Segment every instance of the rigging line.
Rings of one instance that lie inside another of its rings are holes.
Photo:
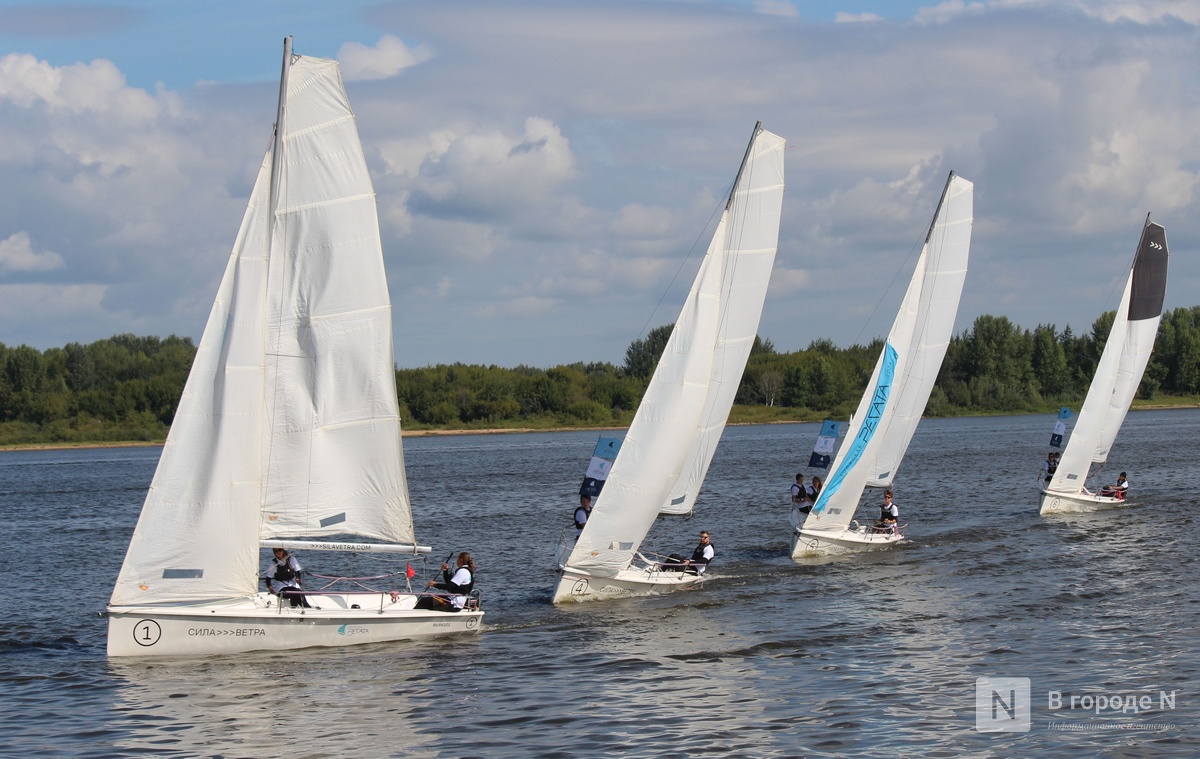
[[[901,273],[907,270],[908,261],[912,259],[913,251],[924,246],[927,237],[929,233],[926,231],[921,235],[920,242],[910,247],[905,259],[895,271],[892,280],[876,302],[871,313],[864,322],[858,334],[855,339],[854,344],[860,344],[863,334],[873,319],[879,308],[886,299],[888,294],[899,278]],[[888,324],[890,332],[891,325]],[[884,338],[886,341],[886,333]]]
[[[1142,241],[1146,234],[1146,230],[1150,222],[1148,214],[1142,232],[1139,238],[1138,242],[1126,268],[1122,273],[1122,276],[1113,281],[1113,285],[1105,302],[1105,306],[1112,302],[1116,294],[1118,288],[1120,286],[1123,298],[1124,287],[1129,277],[1127,272],[1131,272],[1136,264],[1138,256],[1142,247]],[[1102,314],[1110,310],[1116,310],[1120,305],[1120,299],[1118,299],[1117,306],[1113,309],[1105,308]]]
[[[670,281],[644,323],[636,339],[641,339],[646,333],[647,327],[657,312],[676,281],[685,264],[690,260],[700,242],[705,238],[705,234],[714,217],[718,217],[724,211],[727,200],[723,200],[709,217],[705,225],[700,231],[689,249],[688,253],[680,263]],[[727,199],[732,191],[732,182],[722,197]]]

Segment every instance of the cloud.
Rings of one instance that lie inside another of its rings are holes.
[[[991,12],[1018,10],[1039,12],[1045,10],[1058,11],[1065,10],[1108,23],[1127,21],[1145,25],[1161,23],[1174,19],[1190,24],[1200,23],[1200,5],[1193,0],[1069,0],[1065,2],[1060,0],[945,0],[935,5],[923,7],[918,10],[914,17],[917,22],[946,22],[964,14],[979,15]]]
[[[868,12],[853,14],[854,13],[839,12],[835,14],[834,23],[855,23],[881,21],[882,17],[876,14]]]
[[[495,220],[502,214],[525,215],[544,212],[543,203],[553,203],[552,192],[575,175],[575,160],[568,141],[551,121],[538,117],[525,118],[524,132],[516,137],[496,129],[464,131],[447,140],[442,151],[427,155],[414,184],[410,207],[415,211],[439,217],[479,221]]]
[[[807,271],[777,267],[773,269],[768,291],[768,297],[775,298],[802,298],[804,291],[808,289],[812,277]]]
[[[127,6],[108,6],[77,4],[50,4],[42,5],[27,3],[0,7],[0,27],[6,36],[13,37],[31,36],[73,38],[116,32],[129,28],[144,17],[143,11]]]
[[[425,46],[410,48],[399,38],[389,35],[384,35],[373,48],[354,42],[349,42],[343,45],[337,55],[345,81],[377,80],[393,77],[401,71],[426,61],[432,57],[432,52]]]
[[[1167,306],[1191,305],[1200,286],[1200,213],[1200,94],[1187,75],[1200,69],[1195,3],[1002,0],[934,4],[901,22],[849,13],[828,24],[800,19],[787,6],[657,1],[602,4],[415,1],[370,8],[369,45],[343,45],[340,56],[377,195],[401,366],[458,361],[548,366],[563,360],[617,360],[643,327],[674,321],[756,120],[788,140],[786,189],[779,253],[760,332],[786,351],[826,337],[841,345],[887,331],[863,321],[900,293],[951,168],[976,183],[975,237],[958,329],[981,313],[1003,314],[1020,324],[1090,325],[1131,254],[1146,211],[1167,227],[1174,252]],[[170,89],[129,86],[145,78],[104,58],[63,65],[16,51],[0,57],[0,235],[5,283],[1,313],[21,293],[18,321],[6,321],[6,338],[48,346],[129,331],[200,335],[274,120],[276,61],[242,71],[247,81]],[[78,315],[55,311],[72,286],[84,288]],[[116,35],[101,45],[129,44]]]
[[[53,346],[60,347],[70,342],[88,342],[120,333],[120,329],[112,330],[111,316],[101,304],[105,294],[105,287],[97,285],[51,285],[34,283],[30,284],[0,284],[0,320],[5,326],[7,344],[33,344],[42,349]],[[8,336],[33,334],[41,336],[41,340],[29,340],[24,337],[13,339]]]
[[[765,15],[795,18],[799,16],[799,12],[794,4],[785,0],[754,0],[753,6],[756,12]]]
[[[0,271],[7,270],[17,272],[40,271],[59,269],[64,266],[64,259],[59,255],[51,251],[39,252],[34,251],[28,234],[24,232],[19,232],[0,242]]]

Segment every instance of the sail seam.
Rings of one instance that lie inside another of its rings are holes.
[[[375,193],[364,193],[361,194],[294,206],[287,206],[277,207],[277,214],[290,214],[318,208],[328,207],[343,204],[368,200],[374,201],[375,197]]]

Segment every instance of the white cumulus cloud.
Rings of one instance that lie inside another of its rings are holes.
[[[411,48],[398,38],[390,35],[384,35],[373,48],[355,42],[350,42],[343,45],[338,53],[338,58],[344,78],[348,81],[375,80],[391,78],[401,71],[428,60],[432,57],[432,52],[424,46]]]
[[[0,270],[19,271],[45,271],[63,268],[65,262],[61,256],[51,251],[35,252],[28,234],[24,232],[19,232],[0,242]]]

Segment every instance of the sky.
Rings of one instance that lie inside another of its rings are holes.
[[[0,343],[45,349],[122,334],[200,337],[271,132],[284,37],[292,34],[296,53],[339,60],[376,189],[393,312],[396,362],[402,368],[451,363],[546,367],[582,361],[622,362],[627,345],[677,316],[756,122],[788,140],[780,246],[758,333],[786,352],[825,338],[843,347],[886,335],[950,170],[976,184],[971,262],[955,329],[961,335],[983,313],[1086,333],[1102,311],[1116,307],[1147,214],[1165,226],[1171,255],[1166,308],[1200,305],[1200,0],[988,0],[827,2],[823,0],[404,0],[246,0],[17,3],[0,0]]]

